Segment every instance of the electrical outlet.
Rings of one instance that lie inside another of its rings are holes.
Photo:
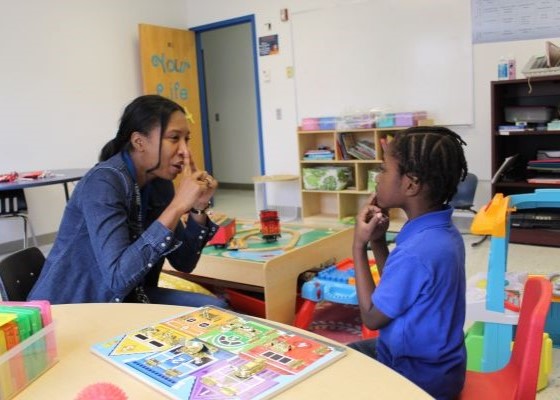
[[[276,118],[277,120],[281,120],[282,118],[282,112],[281,108],[277,108],[276,111]]]

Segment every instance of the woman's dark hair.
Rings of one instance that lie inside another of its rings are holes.
[[[176,111],[180,111],[185,113],[183,107],[171,100],[158,95],[143,95],[132,101],[125,109],[121,118],[119,128],[115,137],[104,145],[99,156],[99,161],[104,161],[123,150],[128,149],[130,145],[130,140],[132,133],[139,132],[145,135],[156,126],[160,126],[162,134],[166,130],[171,114]],[[161,136],[160,138],[160,148],[161,146]]]
[[[391,154],[398,160],[400,173],[416,178],[422,184],[426,184],[429,188],[429,195],[434,204],[443,204],[449,202],[457,192],[457,186],[460,181],[464,180],[467,175],[468,169],[463,149],[466,144],[459,135],[447,128],[436,126],[428,126],[424,127],[414,127],[398,132],[391,144]]]

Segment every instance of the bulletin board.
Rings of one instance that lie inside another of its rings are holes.
[[[334,116],[373,109],[395,112],[426,111],[439,125],[464,125],[473,123],[473,77],[471,16],[470,1],[432,0],[415,1],[405,0],[363,0],[306,10],[295,10],[291,15],[298,122],[307,117]]]

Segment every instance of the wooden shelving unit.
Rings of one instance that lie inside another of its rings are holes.
[[[526,181],[533,175],[526,168],[528,161],[536,158],[537,150],[560,150],[560,131],[549,131],[531,130],[501,134],[498,129],[499,125],[512,124],[505,121],[505,107],[512,106],[548,106],[556,109],[560,108],[560,75],[523,79],[500,81],[495,81],[491,83],[492,130],[491,139],[492,161],[492,177],[496,172],[506,157],[518,154],[512,169],[492,184],[492,194],[499,193],[510,195],[532,192],[538,188],[560,188],[558,184],[533,184]],[[510,237],[510,242],[541,245],[560,246],[560,230],[517,228],[511,228]]]
[[[381,143],[382,139],[403,128],[386,128],[384,129],[359,129],[339,131],[333,130],[308,131],[298,130],[298,141],[300,165],[300,172],[303,177],[303,168],[322,166],[350,166],[354,179],[354,184],[346,189],[337,191],[319,190],[305,190],[303,184],[303,178],[301,187],[302,205],[302,217],[307,220],[312,220],[316,222],[339,220],[343,218],[355,216],[370,194],[367,190],[368,171],[378,169],[383,160],[383,147]],[[342,133],[351,133],[356,141],[365,139],[374,143],[376,155],[375,159],[367,160],[349,159],[345,161],[337,144]],[[304,160],[304,155],[306,151],[319,148],[325,146],[335,151],[335,158],[331,160]]]

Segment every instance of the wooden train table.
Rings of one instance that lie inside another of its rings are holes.
[[[264,293],[265,309],[265,318],[283,323],[292,324],[294,320],[296,301],[298,276],[303,272],[316,267],[329,265],[351,256],[351,248],[353,236],[353,227],[336,228],[312,226],[301,224],[282,224],[282,235],[277,242],[268,243],[259,237],[257,224],[253,221],[237,221],[235,240],[241,238],[248,245],[246,249],[232,250],[210,246],[205,248],[197,266],[191,274],[177,272],[169,265],[163,266],[166,271],[194,282],[255,291]]]

